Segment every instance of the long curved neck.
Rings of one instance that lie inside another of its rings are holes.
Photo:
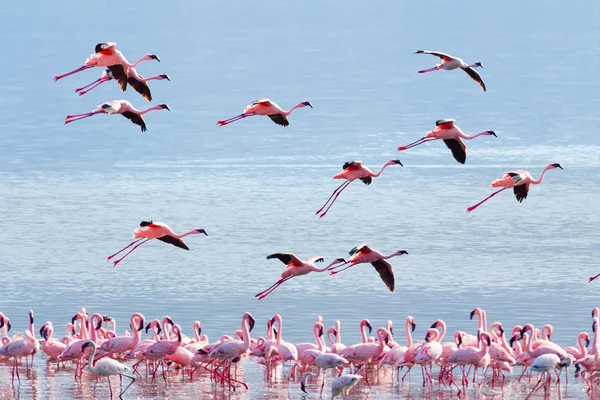
[[[167,340],[171,339],[170,338],[170,330],[169,325],[170,325],[167,319],[165,318],[164,317],[162,321],[163,337]]]
[[[319,324],[317,321],[313,327],[313,334],[315,341],[317,345],[318,347],[320,343],[318,332],[319,330]]]
[[[413,346],[412,345],[413,343],[411,330],[412,326],[409,320],[407,319],[405,323],[405,328],[407,343],[407,347]]]
[[[284,111],[284,113],[286,116],[291,114],[294,110],[302,106],[304,104],[301,102],[299,103],[293,107],[288,111]]]
[[[136,313],[137,314],[133,314],[130,320],[131,324],[131,328],[133,329],[134,339],[135,343],[139,342],[140,338],[140,332],[138,329],[138,324],[141,323],[142,319],[140,314]]]
[[[341,344],[341,322],[338,320],[336,320],[336,343]]]
[[[442,320],[440,320],[441,330],[437,339],[438,342],[441,342],[446,333],[447,328],[445,322]]]
[[[471,136],[467,135],[460,131],[459,132],[459,137],[464,139],[469,140],[473,139],[479,136],[485,135],[489,135],[488,131],[486,130]]]
[[[87,325],[86,327],[87,316],[85,316],[81,314],[79,314],[80,324],[80,339],[87,339],[89,338],[88,334]]]
[[[141,58],[133,64],[126,63],[129,68],[134,68],[142,62],[147,60],[146,56],[144,56]]]
[[[334,328],[329,328],[327,332],[327,337],[331,345],[333,345],[337,342],[333,340],[332,341],[331,335],[332,335],[336,336],[334,332]]]
[[[595,355],[599,354],[598,353],[599,339],[598,331],[600,330],[599,323],[600,322],[598,316],[594,317],[596,324],[594,335],[594,338],[591,353]]]
[[[194,234],[198,234],[198,231],[197,230],[193,230],[191,231],[190,231],[186,233],[180,235],[176,235],[176,237],[181,238],[185,237],[186,236]]]
[[[584,344],[584,342],[585,334],[580,334],[578,337],[578,344],[580,349],[581,355],[580,359],[587,356],[587,349]]]
[[[394,164],[395,163],[391,161],[387,161],[382,167],[379,172],[372,175],[374,177],[379,177],[385,169],[386,168],[390,165]]]
[[[199,330],[201,329],[201,325],[199,321],[195,321],[193,324],[193,330],[196,344],[198,342],[200,342],[200,334]]]
[[[162,74],[160,74],[146,78],[141,78],[141,81],[145,82],[147,81],[161,79],[165,79],[162,76]]]
[[[360,325],[361,333],[362,343],[367,343],[368,339],[367,340],[366,327],[366,323],[363,321],[362,320]]]
[[[309,265],[310,271],[315,272],[322,272],[326,271],[332,266],[338,263],[339,262],[334,261],[333,262],[326,266],[322,268],[316,267],[315,265],[311,264]]]
[[[281,343],[282,333],[282,320],[280,316],[278,314],[275,318],[275,322],[277,322],[279,327],[277,335],[276,334],[277,345],[278,347]]]
[[[543,179],[545,174],[548,170],[552,168],[552,164],[551,164],[546,167],[545,167],[540,176],[539,179],[535,180],[536,179],[531,179],[530,183],[534,184],[538,184],[542,182]]]
[[[95,342],[91,341],[92,342],[89,342],[92,348],[90,355],[88,359],[88,369],[92,371],[93,372],[94,367],[95,369],[94,357],[95,359],[96,350],[96,346]]]

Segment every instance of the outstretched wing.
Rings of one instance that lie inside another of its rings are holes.
[[[452,152],[452,154],[456,161],[462,164],[464,164],[466,160],[466,147],[464,143],[458,138],[456,139],[442,139],[446,145]]]
[[[266,105],[270,105],[271,103],[270,99],[266,98],[265,99],[261,99],[252,101],[250,104],[252,106],[258,105],[259,104]]]
[[[281,114],[271,114],[267,116],[274,122],[279,125],[286,127],[289,125],[289,120],[288,122],[287,117]]]
[[[395,288],[395,279],[394,275],[393,268],[390,263],[383,259],[379,259],[371,263],[377,271],[383,281],[391,292],[394,292]]]
[[[295,264],[296,265],[301,265],[302,261],[296,256],[292,253],[275,253],[265,257],[268,259],[278,258],[280,261],[287,265],[291,263]]]
[[[324,262],[324,258],[321,256],[314,256],[316,257],[312,257],[304,261],[307,262],[305,263],[312,264],[316,262]]]
[[[529,184],[521,184],[523,185],[514,186],[513,189],[515,195],[517,200],[520,202],[527,198],[529,188]]]
[[[146,125],[141,115],[128,111],[126,111],[121,114],[135,124],[141,126],[141,131],[143,132],[147,131]]]
[[[486,89],[486,88],[482,78],[478,72],[473,68],[472,67],[469,67],[465,68],[460,68],[464,71],[474,80],[479,83],[485,93]]]
[[[186,250],[190,250],[188,246],[182,240],[171,236],[165,235],[166,236],[158,237],[157,239],[175,246]]]
[[[359,245],[351,249],[349,253],[351,255],[353,255],[359,252],[367,253],[371,251],[371,250],[367,245],[363,243],[364,244],[359,244]]]
[[[130,85],[148,101],[151,102],[152,98],[150,90],[148,84],[144,81],[140,81],[132,77],[127,78],[127,82]],[[141,75],[139,77],[143,78]]]
[[[455,119],[441,119],[436,121],[436,126],[446,126],[451,127],[454,125]]]
[[[358,168],[360,168],[360,161],[349,161],[345,163],[344,163],[342,167],[344,170],[349,168],[352,167],[353,169]]]
[[[359,178],[364,184],[369,185],[372,183],[372,177],[368,176],[367,177],[361,178]]]
[[[433,51],[418,50],[414,53],[417,54],[429,54],[437,57],[441,59],[452,58],[454,58],[453,57],[447,54],[439,52]]]
[[[128,79],[123,66],[119,64],[115,65],[113,65],[108,67],[112,74],[114,79],[118,82],[123,92],[126,91]]]

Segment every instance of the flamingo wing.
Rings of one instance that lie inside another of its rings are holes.
[[[371,252],[371,250],[367,245],[363,243],[351,249],[349,253],[351,255],[353,255],[359,252],[361,252],[365,254]]]
[[[98,107],[101,107],[104,112],[108,114],[113,114],[118,113],[121,107],[121,103],[118,101],[113,100],[113,101],[108,102],[104,103]]]
[[[517,200],[520,202],[527,198],[529,188],[529,184],[522,184],[520,185],[512,187]]]
[[[126,82],[130,85],[148,101],[151,102],[152,98],[150,90],[148,84],[144,81],[140,81],[133,77],[129,77]],[[139,77],[143,78],[140,74]]]
[[[486,91],[486,87],[482,78],[478,72],[473,68],[471,67],[464,68],[460,68],[464,71],[474,80],[481,86],[484,92]]]
[[[271,103],[270,99],[266,98],[265,99],[261,99],[252,101],[250,104],[252,106],[259,105],[271,105]]]
[[[451,151],[453,156],[458,163],[464,164],[466,160],[466,147],[464,143],[459,138],[454,139],[442,139],[446,145]]]
[[[307,263],[312,264],[316,262],[324,262],[324,258],[321,256],[315,256],[310,258],[305,261]]]
[[[349,169],[353,170],[360,169],[362,165],[362,161],[358,161],[354,160],[355,161],[349,161],[345,163],[342,167],[344,170]]]
[[[278,258],[280,261],[287,265],[291,263],[295,265],[301,265],[302,261],[296,256],[292,253],[275,253],[265,257],[268,259]]]
[[[157,239],[175,246],[186,250],[190,250],[189,248],[182,239],[176,238],[172,236],[166,235],[165,236],[159,237]]]
[[[516,185],[525,179],[525,175],[520,173],[516,171],[506,172],[505,177],[507,174]]]
[[[383,259],[379,259],[371,263],[377,271],[383,281],[391,292],[394,292],[395,288],[395,280],[394,275],[393,268],[390,263]]]
[[[441,119],[436,121],[436,126],[444,126],[453,127],[454,125],[455,119]]]
[[[269,114],[268,117],[274,122],[279,125],[286,127],[289,125],[289,120],[288,122],[287,117],[281,114]]]
[[[369,185],[372,183],[372,177],[368,176],[367,177],[359,178],[364,184]]]
[[[146,125],[141,115],[128,111],[122,113],[123,116],[128,119],[135,124],[140,126],[141,127],[141,131],[143,132],[147,131]]]
[[[116,43],[112,42],[105,42],[101,43],[98,43],[95,47],[95,53],[102,53],[108,55],[113,53],[116,46]]]
[[[441,59],[450,59],[455,58],[447,54],[439,52],[433,51],[418,50],[414,53],[417,54],[429,54],[437,57]]]
[[[126,91],[128,79],[123,66],[119,64],[114,65],[108,67],[108,68],[112,74],[113,78],[118,82],[120,86],[122,91],[124,92]]]

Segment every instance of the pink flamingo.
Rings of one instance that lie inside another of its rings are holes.
[[[280,358],[283,364],[284,379],[286,375],[285,370],[285,365],[287,361],[296,362],[298,359],[298,353],[296,348],[293,343],[286,342],[282,340],[282,318],[280,314],[276,314],[272,319],[272,326],[274,327],[275,323],[277,323],[279,328],[276,337],[276,341],[275,346],[270,348],[265,357],[267,360],[271,358],[273,352],[276,351]]]
[[[52,338],[53,331],[53,327],[52,323],[48,320],[40,329],[40,335],[45,339],[42,345],[42,351],[51,359],[58,359],[60,355],[66,349],[67,345],[60,341]]]
[[[432,68],[418,71],[418,73],[425,73],[435,71],[442,69],[447,70],[452,70],[460,68],[464,71],[475,81],[480,85],[484,92],[486,91],[486,87],[482,78],[478,72],[473,68],[478,67],[483,68],[482,62],[477,62],[473,64],[467,64],[461,59],[441,52],[418,50],[413,54],[429,54],[442,59],[441,63]]]
[[[328,266],[321,268],[316,267],[315,263],[324,261],[324,257],[318,256],[312,257],[303,261],[292,253],[276,253],[268,256],[265,258],[270,259],[277,258],[286,265],[286,268],[278,281],[265,290],[255,295],[260,300],[264,298],[282,284],[288,280],[296,276],[306,275],[311,272],[324,272],[334,265],[342,263],[346,265],[346,261],[342,258],[339,258],[332,261]]]
[[[554,354],[543,354],[545,355],[537,356],[533,364],[528,368],[533,371],[542,373],[537,383],[534,387],[530,393],[526,398],[527,399],[537,390],[540,383],[542,382],[544,375],[547,375],[547,384],[549,389],[551,381],[551,376],[550,371],[554,370],[556,374],[557,378],[557,383],[560,382],[560,377],[558,371],[560,369],[568,366],[569,364],[563,360],[558,356]]]
[[[386,344],[389,334],[385,328],[377,328],[376,334],[378,339],[377,343],[364,343],[354,346],[347,351],[344,356],[347,360],[355,364],[360,363],[365,366],[365,376],[367,384],[370,386],[368,379],[368,366],[372,361],[377,360],[387,347]]]
[[[298,353],[298,362],[302,365],[301,369],[301,373],[303,373],[313,365],[315,364],[315,359],[317,357],[325,352],[325,344],[323,336],[324,330],[324,326],[322,322],[316,322],[313,328],[313,333],[316,341],[318,345],[316,348],[306,347],[307,346],[300,347],[296,344],[296,349]]]
[[[247,106],[242,114],[225,120],[221,120],[216,123],[220,126],[224,126],[237,120],[256,115],[267,116],[274,122],[285,127],[289,125],[289,122],[287,118],[295,109],[308,106],[313,108],[312,104],[307,101],[303,101],[294,106],[293,108],[288,111],[283,110],[280,106],[268,99],[262,99],[253,101]]]
[[[181,333],[181,327],[176,323],[173,327],[173,332],[177,334],[177,338],[173,340],[168,339],[159,341],[153,344],[142,353],[142,356],[147,360],[154,361],[158,361],[161,366],[162,364],[162,372],[165,383],[167,382],[163,360],[165,356],[174,354],[180,345],[182,340]],[[155,365],[152,376],[152,382],[154,382],[157,370],[159,365]]]
[[[465,376],[464,366],[468,365],[474,367],[474,383],[478,368],[486,369],[490,357],[488,352],[488,348],[491,343],[491,340],[489,334],[485,332],[481,332],[480,335],[481,339],[479,348],[470,346],[459,348],[454,353],[447,357],[445,361],[461,368],[463,375],[463,385],[465,384],[465,380],[469,381]],[[452,378],[450,383],[455,385],[458,391],[459,397],[462,391]]]
[[[110,376],[115,375],[119,375],[122,379],[123,375],[127,377],[131,380],[128,386],[120,392],[119,397],[122,400],[122,396],[135,381],[135,377],[129,374],[132,372],[131,368],[114,359],[108,357],[100,359],[95,358],[96,352],[96,342],[89,340],[84,342],[81,347],[82,354],[90,346],[91,350],[87,365],[88,370],[94,374],[107,377],[110,393],[111,400],[113,395],[110,379]]]
[[[470,140],[483,135],[491,135],[497,137],[496,133],[491,130],[486,130],[471,136],[464,134],[462,130],[456,125],[454,124],[455,120],[453,119],[442,119],[436,121],[436,127],[430,131],[423,137],[405,146],[398,147],[398,151],[403,151],[427,142],[442,139],[446,145],[451,151],[453,156],[458,163],[465,164],[466,159],[467,147],[461,139]]]
[[[143,61],[150,60],[156,60],[160,62],[159,56],[152,54],[146,54],[134,64],[130,64],[121,52],[115,48],[117,43],[111,42],[107,42],[105,43],[98,43],[95,47],[95,53],[90,56],[85,62],[83,66],[63,75],[55,76],[54,81],[57,81],[65,77],[93,67],[107,67],[115,65],[122,65],[128,67],[135,67]]]
[[[322,371],[329,369],[339,368],[348,363],[348,360],[336,354],[330,353],[324,353],[317,356],[314,362],[318,369],[316,374],[309,372],[304,373],[301,379],[301,390],[306,394],[306,378],[309,376],[319,379],[318,378]],[[325,380],[325,375],[322,382],[320,394],[322,394],[324,388]]]
[[[117,336],[108,340],[99,347],[99,349],[108,353],[113,353],[117,355],[117,357],[122,357],[123,353],[133,350],[140,341],[140,331],[144,328],[145,318],[141,313],[135,312],[130,318],[130,325],[134,336]]]
[[[33,334],[28,330],[24,330],[25,338],[18,339],[13,341],[9,342],[0,348],[0,356],[6,357],[14,359],[13,367],[11,373],[13,383],[15,375],[20,383],[20,377],[18,369],[18,359],[22,357],[26,357],[31,355],[31,349],[34,344],[37,340]]]
[[[338,354],[347,347],[341,342],[341,322],[337,319],[335,323],[335,328],[329,328],[327,332],[327,336],[330,342],[331,346],[331,352],[337,354]],[[334,335],[335,341],[330,338],[330,333]]]
[[[577,343],[578,347],[568,346],[570,347],[565,348],[565,352],[572,356],[577,360],[585,358],[588,354],[587,348],[590,342],[589,338],[589,334],[586,332],[581,332],[577,338]]]
[[[295,344],[295,346],[299,355],[306,350],[310,349],[315,350],[321,347],[321,338],[323,335],[324,328],[322,316],[318,316],[316,322],[313,326],[313,336],[315,340],[314,342],[307,342],[299,343]],[[322,351],[326,351],[324,342],[322,347],[323,347]]]
[[[423,387],[424,387],[427,379],[432,387],[433,383],[433,364],[438,362],[443,352],[443,348],[441,342],[442,337],[435,327],[427,330],[425,338],[425,342],[419,349],[414,359],[415,363],[421,366],[423,377]],[[427,371],[427,367],[429,367],[429,371]]]
[[[352,249],[349,253],[352,256],[348,262],[350,265],[336,271],[332,271],[331,276],[361,263],[371,263],[378,273],[383,281],[391,292],[394,292],[395,288],[395,281],[393,268],[390,263],[385,260],[387,259],[402,255],[408,255],[408,252],[404,250],[400,250],[387,256],[373,249],[369,248],[367,244],[360,244]],[[330,271],[340,267],[341,266],[330,267]]]
[[[131,121],[133,123],[140,126],[142,132],[147,131],[146,125],[142,115],[148,112],[155,110],[167,109],[169,111],[171,110],[167,104],[159,104],[148,108],[144,110],[137,110],[128,100],[113,100],[100,105],[91,112],[79,114],[68,115],[65,120],[65,125],[100,113],[109,114],[120,114]]]
[[[333,179],[342,179],[346,181],[335,189],[330,197],[327,201],[316,213],[317,214],[321,213],[320,218],[324,217],[343,190],[349,186],[354,180],[359,179],[366,185],[370,185],[372,182],[372,178],[379,177],[388,166],[393,165],[397,165],[404,166],[400,160],[390,160],[384,164],[378,173],[373,173],[368,167],[364,166],[360,160],[346,162],[342,167],[343,171],[333,177]],[[329,205],[323,212],[323,210],[329,203]]]
[[[102,316],[98,313],[94,313],[91,318],[91,324],[90,329],[92,335],[88,336],[88,315],[84,312],[79,312],[72,320],[79,320],[81,324],[79,339],[72,341],[58,357],[59,361],[63,361],[76,360],[76,366],[74,376],[76,380],[83,375],[83,359],[91,353],[91,349],[84,353],[83,344],[90,340],[95,343],[97,340],[97,330],[101,327],[103,320]]]
[[[395,365],[398,360],[405,354],[408,349],[413,343],[412,336],[411,332],[414,332],[416,325],[412,316],[408,316],[405,320],[405,329],[407,344],[406,346],[399,345],[395,347],[390,349],[379,362],[380,367],[381,366],[386,364],[391,365]]]
[[[540,184],[542,181],[546,172],[551,169],[558,168],[563,169],[559,163],[553,163],[545,167],[540,176],[539,179],[533,179],[529,172],[521,170],[510,171],[504,174],[502,178],[493,181],[491,187],[503,187],[497,191],[494,192],[483,200],[476,204],[467,208],[467,212],[471,212],[485,202],[497,194],[512,187],[516,198],[520,202],[527,198],[529,188],[531,184]]]
[[[139,228],[135,230],[133,235],[135,240],[122,249],[108,257],[107,261],[128,248],[135,245],[132,249],[119,259],[113,262],[115,266],[141,245],[153,239],[157,239],[164,242],[189,251],[189,248],[182,239],[183,237],[194,234],[207,234],[206,230],[197,228],[181,235],[175,234],[171,228],[162,222],[142,221]]]
[[[166,74],[160,74],[145,78],[137,72],[135,68],[131,67],[126,69],[121,65],[117,64],[108,67],[108,69],[104,71],[99,79],[83,87],[74,90],[81,96],[107,81],[114,79],[119,83],[122,91],[126,91],[127,85],[128,83],[130,85],[148,101],[151,102],[152,98],[150,90],[147,82],[151,80],[166,80],[170,81],[170,77]],[[88,88],[90,89],[82,90]]]

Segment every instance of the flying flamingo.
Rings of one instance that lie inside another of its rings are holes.
[[[333,177],[333,179],[343,179],[347,181],[343,183],[337,188],[336,188],[328,200],[315,214],[318,214],[329,204],[327,208],[320,216],[320,218],[324,217],[343,190],[356,179],[360,179],[365,185],[370,185],[372,182],[372,178],[379,177],[387,166],[398,164],[396,165],[404,166],[400,160],[391,160],[385,163],[378,173],[373,173],[368,167],[364,166],[360,160],[346,162],[342,167],[343,171]]]
[[[152,98],[148,84],[145,82],[152,80],[166,80],[170,81],[170,77],[166,74],[160,74],[145,78],[137,72],[135,68],[131,67],[126,69],[121,65],[113,65],[103,72],[100,78],[93,82],[83,87],[74,90],[81,96],[107,81],[114,79],[119,83],[122,91],[126,91],[127,85],[128,83],[130,85],[148,101],[151,102]],[[89,87],[89,89],[83,90]]]
[[[135,67],[143,61],[150,60],[156,60],[160,62],[160,60],[158,56],[154,54],[146,54],[134,64],[129,63],[122,53],[118,50],[116,50],[116,43],[112,42],[107,42],[105,43],[98,43],[95,47],[95,53],[93,54],[85,61],[84,65],[66,74],[55,76],[54,81],[57,81],[65,77],[93,67],[108,67],[114,65],[121,65],[129,67]]]
[[[465,164],[466,158],[467,147],[461,139],[470,140],[483,135],[491,135],[497,137],[496,133],[491,130],[486,130],[471,136],[465,134],[458,126],[454,124],[455,120],[453,119],[441,119],[436,121],[436,127],[430,131],[423,137],[405,146],[398,147],[398,151],[403,151],[427,142],[435,140],[442,139],[446,145],[451,151],[453,156],[458,163]]]
[[[400,250],[387,256],[377,251],[370,248],[365,244],[360,244],[352,249],[349,254],[352,256],[348,262],[350,265],[336,271],[331,271],[331,276],[361,263],[371,263],[378,273],[383,281],[391,292],[394,292],[395,288],[395,281],[393,267],[385,260],[395,256],[408,255],[408,252],[404,250]],[[341,266],[330,267],[330,271],[340,267]]]
[[[262,299],[275,290],[277,287],[293,277],[298,276],[305,275],[311,272],[324,272],[334,265],[342,263],[346,265],[346,261],[342,258],[339,258],[332,261],[328,266],[321,268],[316,267],[315,263],[324,261],[324,257],[318,256],[312,257],[303,261],[292,253],[277,253],[267,256],[267,259],[277,258],[286,265],[286,268],[277,282],[265,290],[255,295],[260,300]]]
[[[485,202],[497,194],[512,187],[517,200],[520,202],[527,198],[529,188],[531,184],[540,184],[542,181],[546,172],[551,169],[558,168],[563,169],[560,163],[553,163],[545,167],[540,176],[539,179],[533,179],[529,172],[521,170],[517,170],[506,172],[501,179],[494,180],[491,185],[493,187],[503,187],[497,191],[494,192],[483,200],[476,204],[467,208],[467,212],[471,212]]]
[[[120,392],[119,396],[122,400],[122,396],[135,381],[135,377],[130,374],[133,371],[129,367],[114,359],[107,357],[96,360],[94,360],[96,352],[96,343],[88,339],[81,347],[81,351],[83,354],[87,347],[91,347],[91,353],[89,357],[87,366],[88,370],[94,374],[107,377],[110,393],[110,397],[112,400],[112,389],[110,380],[110,376],[115,375],[124,376],[129,378],[132,380],[127,387]]]
[[[146,125],[142,115],[154,110],[166,109],[170,111],[168,104],[159,104],[148,108],[144,110],[137,110],[129,101],[123,100],[113,100],[100,105],[91,112],[79,114],[68,115],[65,120],[65,125],[100,113],[109,114],[120,114],[131,121],[133,123],[140,126],[142,132],[147,131]]]
[[[113,262],[115,267],[120,262],[138,247],[152,239],[157,239],[183,249],[189,250],[189,248],[182,239],[183,237],[194,234],[207,234],[206,230],[197,228],[181,235],[175,234],[171,228],[162,222],[156,222],[150,221],[141,221],[140,228],[136,229],[133,235],[135,240],[122,249],[108,257],[107,261],[128,248],[135,245],[132,249],[119,259]]]
[[[419,50],[413,54],[429,54],[442,59],[441,63],[432,68],[418,71],[418,73],[423,73],[435,71],[440,69],[449,70],[460,68],[464,71],[481,86],[484,92],[487,91],[483,80],[478,72],[473,68],[478,67],[483,68],[482,62],[477,62],[473,64],[467,64],[462,59],[439,52]]]
[[[312,104],[307,101],[300,102],[288,111],[283,110],[280,106],[268,99],[262,99],[253,101],[247,106],[242,114],[225,120],[221,120],[216,123],[220,126],[223,126],[240,119],[256,115],[267,116],[274,122],[285,127],[289,125],[289,122],[287,118],[295,109],[308,106],[313,108]]]

